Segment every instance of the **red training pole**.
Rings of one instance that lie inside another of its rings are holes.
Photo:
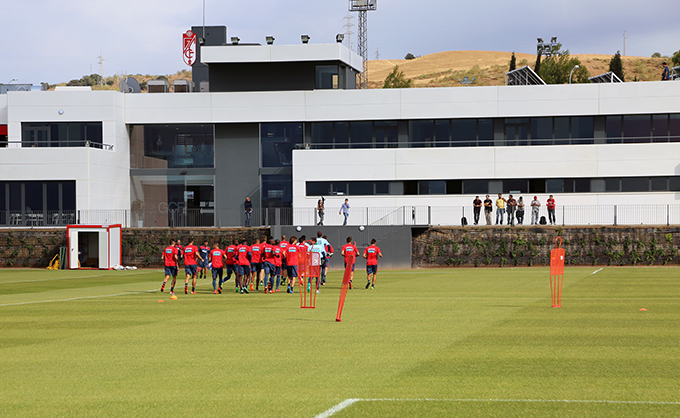
[[[336,317],[336,322],[341,322],[341,318],[345,300],[347,292],[352,271],[352,267],[354,264],[354,260],[349,260],[352,262],[347,262],[344,274],[343,279],[341,290],[341,294],[340,296],[338,309]]]

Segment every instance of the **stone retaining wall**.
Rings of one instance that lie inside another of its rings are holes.
[[[518,266],[549,265],[549,251],[555,247],[555,239],[560,235],[566,254],[565,264],[570,265],[652,265],[680,264],[680,228],[676,227],[516,227],[458,227],[448,228],[432,228],[414,231],[412,245],[413,267],[488,266]]]

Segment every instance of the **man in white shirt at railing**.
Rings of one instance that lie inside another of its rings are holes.
[[[539,215],[539,209],[541,205],[540,201],[537,198],[537,196],[534,196],[534,200],[531,202],[532,214],[531,221],[531,225],[538,225]]]

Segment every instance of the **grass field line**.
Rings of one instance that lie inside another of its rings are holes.
[[[591,273],[591,275],[593,275],[597,273],[598,273],[598,272],[603,270],[603,268],[600,268],[596,270]]]
[[[471,399],[467,398],[453,399],[419,398],[369,398],[365,399],[355,398],[351,398],[345,400],[316,416],[314,418],[327,418],[358,402],[481,402],[522,403],[581,403],[604,404],[659,405],[680,405],[680,401],[628,401],[606,400],[591,400],[547,399]]]
[[[149,290],[133,292],[129,292],[113,294],[105,295],[98,295],[77,297],[61,299],[46,300],[34,301],[20,302],[12,303],[0,304],[0,307],[13,306],[18,306],[23,305],[44,303],[61,302],[78,300],[100,298],[119,296],[139,294],[146,293],[155,292],[159,289],[152,289],[154,290]]]
[[[11,284],[24,283],[43,282],[47,281],[70,280],[74,280],[91,278],[104,277],[106,274],[98,274],[100,275],[82,276],[76,276],[56,278],[44,279],[26,280],[6,282],[0,282],[0,285]],[[133,275],[132,273],[127,276]]]
[[[157,292],[159,288],[154,288],[156,289],[130,292],[124,292],[112,294],[100,295],[95,295],[75,297],[59,299],[39,300],[34,301],[16,302],[0,304],[0,307],[14,306],[18,306],[32,304],[49,303],[58,302],[62,302],[80,300],[88,299],[105,298],[110,297],[131,295],[147,293]],[[196,287],[208,285],[211,283],[198,283]]]

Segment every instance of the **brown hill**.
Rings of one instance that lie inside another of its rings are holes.
[[[467,76],[471,79],[475,77],[474,85],[488,86],[493,85],[503,85],[511,56],[512,52],[482,51],[446,51],[422,56],[412,60],[374,60],[368,61],[368,68],[369,88],[381,88],[387,75],[392,71],[395,65],[399,65],[399,70],[404,72],[405,77],[412,79],[414,87],[449,87],[462,86],[458,79]],[[655,81],[660,79],[662,58],[631,57],[627,56],[622,57],[626,81]],[[573,54],[581,61],[582,66],[586,67],[592,76],[604,73],[608,71],[611,55],[593,54]],[[516,53],[517,68],[528,64],[533,68],[536,58],[533,54]]]

